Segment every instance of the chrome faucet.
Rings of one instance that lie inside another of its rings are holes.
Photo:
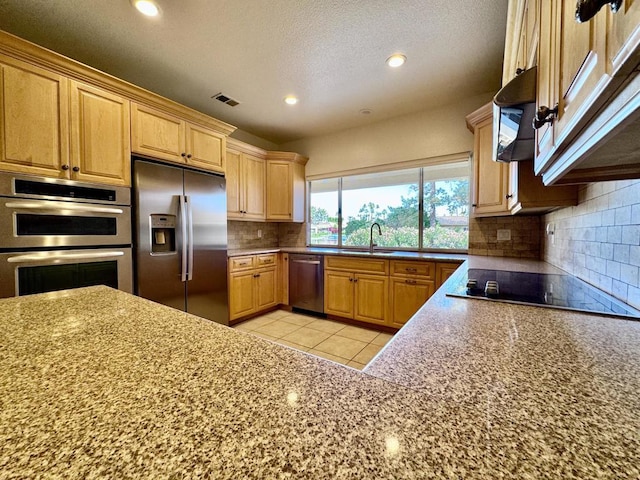
[[[376,222],[375,222],[371,225],[370,232],[370,239],[369,252],[373,254],[374,248],[378,245],[374,243],[373,242],[373,232],[374,226],[377,226],[378,232],[378,233],[381,237],[382,234],[380,225]]]

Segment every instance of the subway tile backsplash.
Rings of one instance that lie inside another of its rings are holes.
[[[541,226],[542,236],[542,259],[588,282],[636,308],[640,307],[640,180],[629,180],[627,181],[601,182],[586,185],[579,190],[579,204],[549,213],[542,218]],[[555,233],[545,234],[547,226]]]

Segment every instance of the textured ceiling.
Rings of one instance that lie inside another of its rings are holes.
[[[152,20],[138,14],[127,0],[0,0],[0,28],[232,124],[248,132],[279,144],[293,140],[332,132],[451,103],[465,97],[497,90],[500,85],[507,7],[506,0],[157,0],[163,14]],[[409,59],[403,68],[391,69],[384,64],[386,58],[399,51]],[[233,108],[209,98],[220,91],[242,103]],[[287,94],[299,95],[300,103],[292,108],[282,101]],[[365,108],[373,110],[369,116],[358,113]]]

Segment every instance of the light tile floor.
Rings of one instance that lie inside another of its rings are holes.
[[[334,321],[291,312],[284,310],[277,310],[235,325],[235,329],[253,334],[274,342],[284,345],[358,369],[362,369],[383,347],[392,338],[391,334],[369,329],[353,326]]]

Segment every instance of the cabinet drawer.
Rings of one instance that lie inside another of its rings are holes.
[[[435,279],[435,262],[426,262],[400,261],[392,260],[390,263],[391,275],[401,275],[418,276],[423,277],[426,279]]]
[[[255,266],[253,262],[254,258],[253,256],[245,256],[241,257],[233,257],[229,259],[229,272],[241,271],[251,269]]]
[[[276,264],[276,254],[263,254],[259,255],[256,255],[255,260],[256,258],[255,266],[257,267],[268,266],[275,266]]]
[[[344,270],[352,272],[356,272],[375,273],[387,275],[389,270],[389,263],[387,260],[379,259],[366,259],[344,256],[327,256],[325,259],[325,268],[327,269]]]

